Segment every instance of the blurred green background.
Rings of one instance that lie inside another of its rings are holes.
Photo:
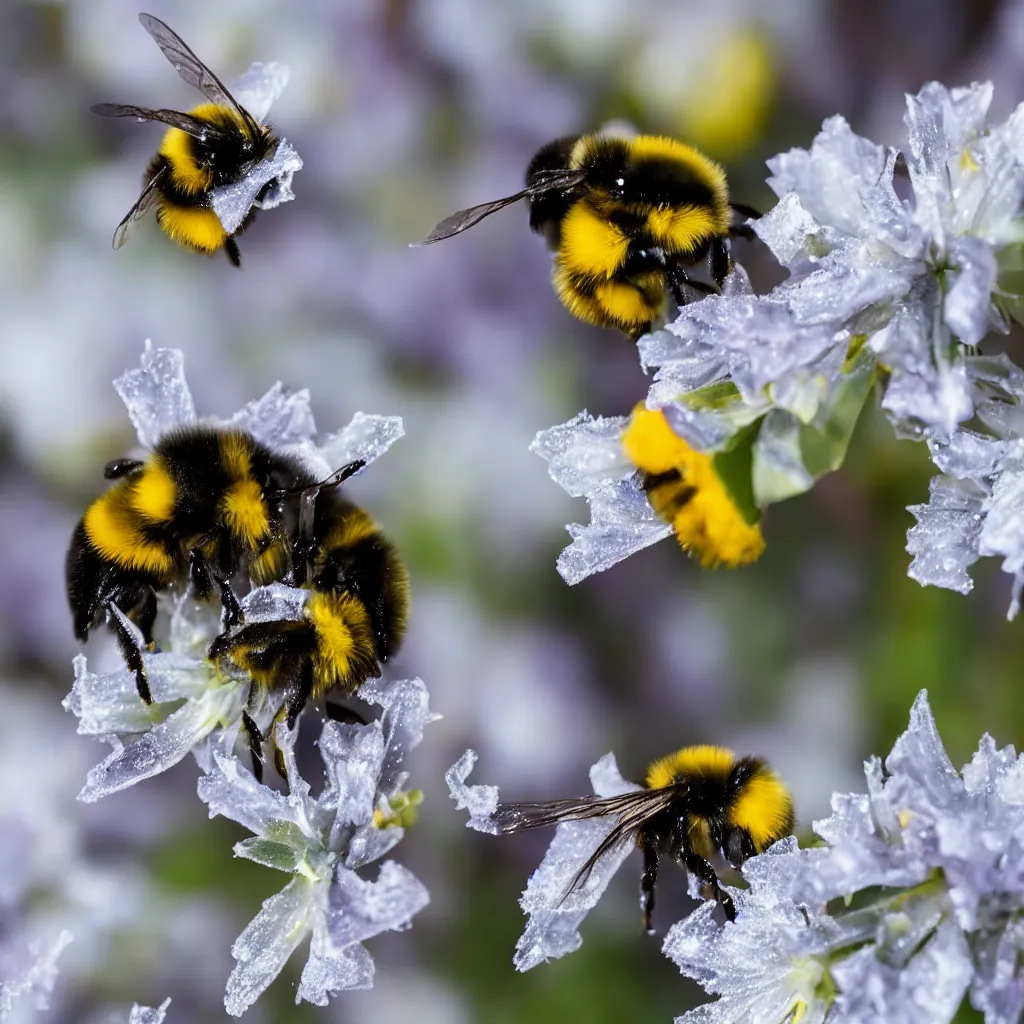
[[[75,519],[102,488],[103,462],[131,450],[135,438],[109,381],[138,360],[144,338],[183,350],[199,413],[226,415],[276,382],[309,389],[321,431],[339,429],[355,411],[403,415],[408,436],[349,488],[396,539],[413,573],[411,634],[390,673],[423,676],[444,719],[430,728],[410,767],[427,803],[398,853],[433,893],[412,931],[371,942],[379,973],[373,992],[344,994],[327,1009],[291,1007],[300,958],[247,1015],[247,1021],[604,1022],[670,1019],[701,999],[641,931],[635,893],[640,864],[629,861],[586,924],[579,953],[518,977],[510,960],[523,921],[515,900],[550,837],[536,833],[500,840],[466,831],[441,776],[467,745],[481,753],[476,781],[500,784],[505,798],[540,799],[586,792],[588,767],[611,748],[626,776],[640,779],[648,760],[690,742],[716,742],[768,757],[793,788],[804,833],[836,789],[862,789],[861,760],[887,751],[924,686],[955,764],[965,761],[986,729],[1001,743],[1017,742],[1024,718],[1018,680],[1024,632],[1004,619],[1010,580],[982,563],[971,596],[923,589],[906,577],[907,505],[925,500],[931,467],[923,446],[898,441],[872,406],[863,418],[843,470],[768,515],[764,558],[741,572],[702,572],[667,541],[570,590],[553,569],[568,524],[588,515],[549,480],[544,462],[526,450],[535,433],[580,411],[624,415],[647,390],[632,346],[617,335],[576,324],[552,295],[545,246],[514,207],[459,238],[423,251],[405,246],[452,210],[516,191],[531,154],[548,139],[618,120],[685,139],[727,163],[734,199],[768,209],[765,158],[792,146],[809,146],[823,117],[839,112],[875,142],[900,143],[903,93],[934,77],[949,85],[994,79],[997,117],[1018,103],[1024,72],[1024,6],[1017,0],[720,1],[480,0],[227,0],[217,5],[157,0],[147,9],[168,22],[227,83],[256,59],[290,63],[293,78],[270,118],[305,159],[293,202],[261,217],[240,241],[244,269],[184,252],[146,223],[123,251],[110,250],[110,233],[134,201],[161,129],[92,117],[88,105],[105,100],[187,109],[197,102],[137,22],[133,2],[6,0],[0,10],[0,669],[10,740],[1,745],[0,838],[33,870],[17,901],[0,902],[0,943],[68,919],[76,931],[48,1015],[22,1010],[17,1020],[101,1021],[112,1007],[172,999],[170,1023],[220,1021],[232,939],[282,879],[230,855],[241,828],[205,818],[192,762],[95,806],[74,803],[85,772],[107,749],[76,737],[74,719],[60,710],[76,650],[63,592],[63,556]],[[661,935],[688,909],[681,872],[662,880],[655,923]],[[740,242],[735,252],[762,291],[782,276],[763,248]],[[96,664],[117,664],[106,636],[88,649]]]

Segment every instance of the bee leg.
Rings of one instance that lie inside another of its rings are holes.
[[[104,478],[110,480],[118,479],[132,474],[140,470],[145,466],[143,461],[127,458],[122,458],[113,460],[107,463],[104,469]]]
[[[257,782],[262,782],[263,776],[263,746],[264,738],[258,727],[247,710],[242,710],[242,723],[248,735],[253,775]]]
[[[667,276],[670,291],[674,300],[680,308],[688,304],[690,299],[683,288],[688,288],[705,295],[715,295],[720,294],[720,289],[714,286],[690,277],[682,268],[675,267]]]
[[[150,587],[146,587],[135,615],[135,621],[142,633],[147,646],[152,647],[153,643],[153,629],[157,615],[158,608],[156,592]]]
[[[228,236],[225,240],[224,245],[224,249],[230,263],[237,268],[241,268],[240,252],[237,244],[232,237]]]
[[[684,852],[683,859],[686,869],[710,887],[714,898],[722,907],[728,920],[733,922],[736,917],[735,908],[731,897],[722,887],[711,863],[694,851],[688,850]]]
[[[220,593],[222,608],[221,622],[222,628],[226,630],[240,623],[243,618],[243,613],[231,585],[230,580],[214,577]]]
[[[723,283],[732,268],[733,264],[731,249],[728,238],[716,238],[711,245],[710,254],[712,278],[720,290]]]
[[[653,912],[655,900],[655,891],[659,862],[659,856],[656,847],[652,844],[643,844],[643,870],[640,883],[640,905],[642,913],[643,927],[647,934],[654,934],[654,930],[651,926],[651,917]]]
[[[212,587],[211,574],[206,559],[199,547],[192,549],[189,553],[189,578],[193,591],[194,596],[198,601],[206,600]]]
[[[136,686],[139,696],[147,705],[153,702],[141,650],[132,634],[117,615],[112,611],[108,611],[108,621],[114,633],[119,649],[128,669],[135,674]],[[114,605],[112,601],[107,606]]]

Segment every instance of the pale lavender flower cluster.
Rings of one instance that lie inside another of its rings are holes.
[[[266,694],[256,708],[249,699],[251,680],[241,669],[215,664],[204,653],[221,628],[215,611],[179,592],[159,599],[168,605],[168,628],[157,653],[142,653],[154,703],[142,703],[131,671],[93,672],[83,654],[75,658],[75,682],[63,705],[78,717],[78,732],[109,742],[113,751],[89,773],[79,799],[90,803],[165,771],[192,752],[203,772],[198,793],[213,815],[223,814],[249,827],[256,836],[237,845],[234,853],[293,875],[290,883],[265,904],[231,949],[238,963],[227,983],[227,1012],[239,1016],[279,974],[289,957],[308,935],[313,939],[296,998],[323,1005],[339,990],[371,987],[374,964],[361,942],[385,930],[405,928],[429,899],[426,889],[407,869],[387,860],[373,882],[356,873],[392,850],[414,818],[419,791],[406,791],[402,760],[421,740],[424,726],[436,717],[429,710],[427,689],[420,680],[365,683],[358,697],[383,709],[380,719],[367,725],[326,722],[318,740],[327,782],[316,799],[299,773],[293,753],[296,734],[279,724],[273,736],[287,769],[288,797],[259,782],[233,752],[243,737],[242,714],[247,705],[263,732],[271,728],[281,702]],[[318,442],[307,391],[288,393],[279,385],[229,419],[203,422],[244,429],[262,443],[300,461],[317,480],[358,459],[369,464],[404,434],[401,418],[357,414],[344,429]],[[140,369],[127,372],[115,382],[144,449],[152,447],[167,432],[198,422],[178,350],[152,349],[147,342]],[[280,583],[253,589],[240,603],[247,623],[301,619],[308,592]],[[136,627],[123,616],[122,622],[142,643]]]
[[[749,492],[759,510],[806,490],[842,463],[860,412],[874,389],[898,436],[927,441],[940,471],[929,504],[912,509],[919,522],[909,535],[913,579],[966,592],[971,583],[966,570],[981,555],[998,555],[1014,580],[1013,617],[1024,578],[1024,524],[1010,511],[1021,485],[1020,452],[1024,373],[1007,358],[980,357],[975,348],[992,330],[1005,333],[1024,303],[1024,219],[1024,104],[999,125],[985,122],[993,91],[987,83],[952,90],[931,82],[907,100],[905,146],[885,148],[855,134],[841,115],[827,119],[809,150],[794,149],[769,160],[769,183],[780,201],[752,227],[791,276],[766,295],[754,294],[744,269],[738,265],[719,294],[683,307],[674,322],[638,341],[641,364],[654,375],[646,406],[662,409],[674,430],[698,452],[743,455],[749,463]],[[538,435],[533,448],[549,462],[552,477],[568,492],[591,502],[591,525],[569,527],[574,542],[560,557],[558,569],[570,584],[669,534],[654,517],[619,441],[626,418],[592,420],[587,414]]]
[[[708,901],[669,930],[662,951],[716,999],[677,1018],[676,1024],[783,1024],[788,1021],[864,1024],[885,1020],[931,1024],[951,1021],[966,997],[989,1024],[1011,1024],[1024,1015],[1024,978],[1019,970],[1024,930],[1024,757],[984,736],[971,762],[958,773],[949,762],[923,690],[911,710],[909,727],[884,761],[875,757],[866,763],[867,794],[834,794],[831,817],[813,824],[824,845],[801,850],[791,836],[743,865],[747,888],[729,888],[737,911],[736,921],[720,923],[716,902]],[[600,858],[586,885],[566,896],[569,882],[600,845],[614,821],[594,820],[561,823],[542,863],[533,874],[520,902],[529,919],[513,960],[520,971],[576,950],[582,942],[578,928],[634,845],[628,836]],[[456,804],[470,811],[469,827],[496,833],[492,818],[499,801],[496,787],[465,785],[476,756],[469,750],[447,774]],[[635,788],[620,777],[611,754],[592,769],[592,782],[598,795],[614,795]]]

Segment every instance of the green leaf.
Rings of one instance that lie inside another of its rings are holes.
[[[722,409],[740,398],[740,393],[735,383],[731,380],[722,380],[680,395],[679,402],[696,411],[713,411]]]
[[[304,855],[288,845],[259,837],[252,837],[235,844],[234,851],[236,856],[245,858],[268,867],[294,874]]]
[[[727,449],[712,456],[713,468],[740,513],[748,525],[755,525],[761,519],[761,512],[755,501],[752,479],[753,448],[762,423],[760,419],[738,431],[730,440]]]

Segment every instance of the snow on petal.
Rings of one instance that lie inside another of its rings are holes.
[[[457,762],[448,769],[445,779],[450,795],[459,810],[468,810],[470,815],[467,827],[489,834],[499,834],[499,827],[491,820],[498,804],[499,791],[496,786],[474,785],[466,785],[466,781],[478,758],[477,752],[467,749]]]
[[[171,1002],[169,997],[158,1007],[154,1008],[142,1006],[135,1004],[130,1013],[128,1024],[163,1024],[166,1012]]]
[[[635,835],[625,836],[600,857],[584,882],[572,891],[568,891],[575,878],[615,825],[617,818],[610,817],[560,823],[542,862],[531,876],[519,903],[529,918],[525,929],[517,944],[513,962],[517,970],[525,971],[545,961],[563,956],[576,950],[583,942],[578,930],[584,918],[596,904],[613,876],[635,846]],[[597,796],[614,796],[642,788],[623,779],[612,754],[607,754],[591,768],[591,781]]]
[[[315,904],[324,897],[324,885],[296,876],[283,890],[265,900],[259,913],[246,927],[232,946],[232,956],[238,961],[228,980],[224,1004],[227,1012],[233,1016],[240,1016],[276,978],[289,958],[311,929],[311,920]]]
[[[35,1009],[43,1010],[48,1007],[48,1001],[55,985],[58,973],[57,962],[65,948],[73,939],[71,932],[65,929],[48,941],[37,939],[28,944],[27,957],[18,957],[20,969],[16,976],[0,979],[0,1021],[4,1020],[18,1002],[30,996]]]
[[[209,817],[221,815],[239,823],[258,836],[268,837],[275,825],[283,822],[297,824],[303,819],[301,809],[296,808],[293,800],[257,782],[253,775],[243,767],[238,758],[215,755],[213,771],[197,780],[198,796],[209,806]]]
[[[378,679],[370,679],[360,688],[359,695],[362,699],[383,709],[381,721],[385,739],[385,753],[379,776],[378,791],[389,796],[403,786],[408,773],[404,771],[405,760],[410,751],[420,744],[426,725],[442,717],[431,711],[429,705],[429,694],[423,680],[416,678],[411,680],[385,681]]]
[[[237,231],[253,207],[266,210],[274,208],[284,202],[294,199],[291,183],[295,172],[303,168],[303,161],[294,148],[282,138],[274,152],[251,167],[241,180],[212,189],[209,194],[210,205],[220,221],[226,233],[230,235]],[[257,198],[266,187],[261,198]]]
[[[914,556],[907,573],[910,577],[923,585],[934,585],[966,594],[973,588],[973,581],[967,571],[980,556],[979,548],[982,520],[982,496],[974,485],[939,474],[930,481],[928,503],[908,507],[918,523],[908,531],[906,551]]]
[[[152,448],[162,436],[169,432],[196,423],[196,413],[193,399],[185,377],[183,353],[177,349],[154,348],[148,338],[140,360],[141,368],[126,371],[114,380],[114,387],[124,403],[142,446]]]
[[[234,80],[231,87],[231,92],[236,101],[259,122],[264,123],[271,107],[282,94],[290,79],[290,67],[282,62],[273,61],[269,62],[253,62],[245,73]]]

